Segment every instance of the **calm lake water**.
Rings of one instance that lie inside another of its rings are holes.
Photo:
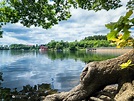
[[[102,53],[104,54],[99,54],[95,52],[87,52],[89,53],[83,52],[53,52],[47,51],[49,52],[29,51],[16,51],[4,50],[0,50],[0,72],[2,72],[4,81],[3,81],[1,86],[3,87],[12,88],[10,89],[16,88],[19,90],[21,90],[23,86],[29,84],[32,86],[39,84],[46,83],[47,83],[51,84],[52,88],[57,89],[60,91],[68,91],[79,83],[79,76],[81,72],[86,64],[87,63],[93,61],[103,60],[115,57],[121,54],[108,54]]]

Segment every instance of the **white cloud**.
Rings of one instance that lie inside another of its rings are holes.
[[[19,23],[11,25],[10,23],[2,28],[5,30],[6,34],[4,32],[4,38],[2,39],[0,39],[0,43],[16,43],[25,43],[42,44],[50,42],[51,40],[55,40],[60,41],[60,40],[69,41],[80,40],[88,36],[99,34],[105,35],[107,34],[109,30],[107,28],[106,30],[105,24],[110,22],[117,21],[121,15],[124,15],[126,11],[125,7],[123,5],[123,7],[113,10],[108,11],[102,10],[97,12],[84,10],[82,9],[71,9],[72,15],[72,16],[69,20],[60,22],[59,24],[52,27],[52,29],[45,30],[40,27],[35,28],[35,27],[28,28],[24,27],[20,24]],[[126,0],[122,0],[123,2],[124,5],[126,1]],[[8,38],[8,42],[6,41]]]
[[[12,36],[10,35],[14,33],[5,33],[3,34],[3,38],[0,38],[0,44],[6,45],[9,44],[7,45],[16,43],[21,44],[21,43],[24,44],[31,44],[29,42],[19,39],[17,39],[13,37],[10,37]]]

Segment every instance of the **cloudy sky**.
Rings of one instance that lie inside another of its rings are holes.
[[[33,27],[33,26],[30,28],[23,27],[20,23],[14,24],[8,24],[2,27],[4,31],[3,38],[0,38],[0,44],[12,44],[16,43],[29,44],[45,44],[51,41],[52,40],[61,41],[59,40],[69,41],[80,40],[86,37],[94,35],[105,35],[107,34],[109,30],[107,28],[106,30],[105,24],[110,22],[117,21],[121,15],[125,15],[126,9],[125,7],[122,7],[115,10],[113,10],[107,11],[103,10],[96,12],[92,11],[88,11],[80,9],[71,9],[71,12],[72,16],[69,20],[60,22],[59,24],[54,26],[50,29],[46,30],[41,28],[42,27]],[[126,1],[126,0],[122,0],[124,4]],[[134,30],[132,30],[132,33],[134,33]]]

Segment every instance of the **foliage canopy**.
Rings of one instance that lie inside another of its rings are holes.
[[[0,5],[0,30],[1,28],[2,26],[3,25],[7,23],[15,23],[19,22],[25,26],[28,27],[32,26],[32,25],[40,27],[38,26],[40,26],[46,29],[50,28],[56,24],[58,24],[59,21],[66,20],[71,17],[70,9],[71,7],[78,8],[78,7],[83,9],[92,10],[96,11],[104,9],[105,10],[115,9],[121,7],[122,5],[120,0],[1,0]],[[108,40],[112,40],[115,41],[115,39],[119,34],[121,32],[123,32],[122,40],[119,40],[122,42],[116,42],[121,46],[120,44],[128,39],[130,35],[130,33],[129,29],[133,27],[134,25],[134,18],[129,19],[131,18],[129,17],[133,14],[134,6],[134,0],[128,0],[130,1],[126,1],[126,8],[129,9],[125,16],[121,16],[119,20],[117,22],[111,23],[106,25],[107,28],[110,29],[110,33],[108,35]],[[0,37],[2,37],[2,31],[1,29],[0,31]],[[133,40],[131,40],[132,42],[133,44]]]
[[[24,26],[30,27],[32,25],[37,26],[41,26],[46,29],[56,24],[59,24],[57,23],[62,20],[66,20],[71,17],[70,11],[70,7],[73,6],[74,8],[78,8],[79,7],[83,9],[93,10],[97,11],[103,9],[107,10],[114,9],[118,8],[118,7],[122,6],[120,0],[2,0],[0,3],[0,24],[2,25],[8,22],[13,23],[21,22]],[[134,9],[133,5],[131,4],[134,4],[134,2],[133,0],[129,0],[127,3],[126,7],[132,9]]]

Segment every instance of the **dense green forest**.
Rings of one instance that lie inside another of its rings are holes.
[[[112,47],[112,46],[109,41],[108,42],[106,36],[98,35],[94,35],[96,36],[90,36],[86,37],[83,39],[79,41],[75,40],[74,42],[67,42],[69,41],[64,42],[63,40],[59,41],[52,40],[48,43],[43,45],[32,45],[16,44],[12,44],[8,47],[7,45],[3,46],[1,44],[0,48],[1,50],[4,49],[19,50],[39,50],[40,48],[40,46],[44,46],[48,48],[50,50],[56,50],[60,51],[65,49],[66,50],[71,50],[75,51],[76,50],[90,48],[105,47]]]
[[[108,42],[106,36],[98,35],[97,36],[93,36],[85,37],[86,38],[79,41],[75,40],[74,42],[64,42],[63,40],[59,41],[61,42],[53,40],[47,44],[47,45],[49,49],[53,49],[54,51],[54,49],[61,50],[65,49],[74,50],[82,49],[89,48],[104,47],[109,47],[110,46],[111,48],[110,42]]]

